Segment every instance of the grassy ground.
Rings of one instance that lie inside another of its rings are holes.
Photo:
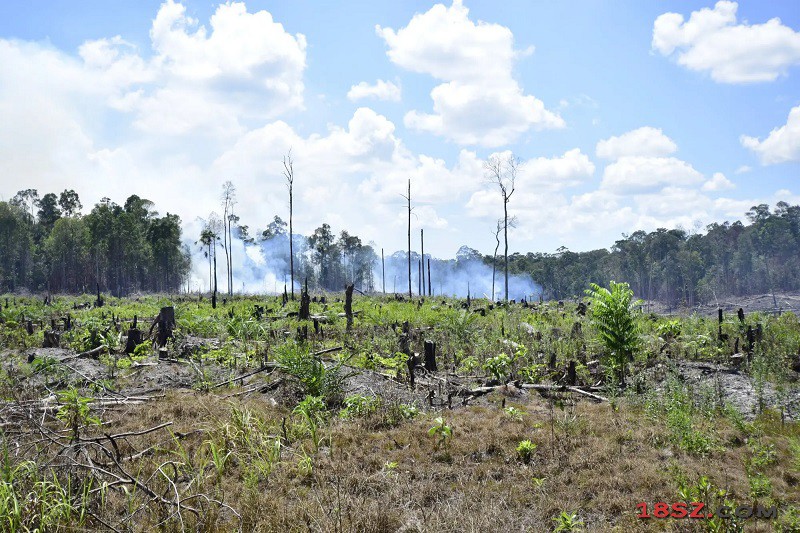
[[[357,297],[355,328],[348,333],[336,295],[328,295],[328,304],[312,303],[312,314],[325,317],[320,334],[288,315],[297,305],[272,298],[236,299],[213,311],[206,300],[144,297],[140,301],[108,299],[102,308],[73,309],[90,298],[57,298],[47,306],[38,298],[0,298],[0,350],[4,350],[0,416],[4,452],[0,488],[0,522],[5,530],[83,530],[296,531],[800,531],[800,429],[793,418],[798,375],[792,368],[800,343],[800,326],[795,315],[725,317],[720,338],[716,318],[637,316],[641,347],[628,369],[628,387],[623,390],[604,372],[605,354],[588,317],[577,314],[575,304],[497,307],[478,300],[466,311],[457,300],[397,301],[388,297]],[[715,514],[720,505],[777,506],[775,519],[637,518],[639,502],[648,504],[698,501]],[[132,358],[119,353],[130,321],[137,315],[145,333],[161,305],[175,304],[178,328],[164,361],[145,343]],[[688,359],[724,368],[739,364],[738,376],[752,384],[755,410],[735,409],[715,384],[685,380],[680,365]],[[397,354],[403,321],[409,321],[412,351],[421,352],[424,339],[437,342],[440,372],[429,376],[419,370],[417,388],[411,392],[404,357]],[[596,392],[610,401],[595,403],[563,390],[542,396],[513,383],[562,383],[568,361],[576,360],[579,385],[602,385]],[[39,350],[45,332],[69,314],[74,327],[61,335],[62,351]],[[737,337],[743,347],[746,327],[761,324],[763,333],[749,358],[732,358]],[[468,394],[482,386],[508,382],[485,395]],[[97,360],[71,357],[101,346]],[[260,369],[258,373],[231,384],[213,386]],[[298,325],[310,329],[307,340],[297,339]],[[329,348],[341,348],[318,359],[311,354]],[[452,409],[446,408],[445,393],[453,394]],[[254,316],[255,304],[265,308],[261,318]]]

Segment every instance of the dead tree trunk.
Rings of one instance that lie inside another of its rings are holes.
[[[408,183],[408,196],[404,196],[407,200],[408,220],[408,249],[407,253],[408,269],[408,292],[409,298],[413,297],[412,293],[411,270],[411,184],[409,178]]]
[[[134,316],[133,324],[129,329],[125,348],[124,353],[129,355],[134,353],[136,346],[143,342],[143,335],[142,331],[137,328],[137,322],[138,320],[136,316]]]
[[[384,295],[386,293],[385,274],[385,263],[384,254],[384,250],[382,247],[381,251],[382,271],[382,287]]]
[[[164,348],[169,338],[173,338],[173,330],[175,326],[175,320],[174,307],[162,307],[151,327],[148,336],[152,335],[153,329],[158,325],[158,333],[156,339],[159,348]]]
[[[298,320],[308,320],[310,316],[310,297],[308,291],[307,278],[306,278],[304,287],[302,290],[301,295],[300,306],[298,314]]]
[[[349,332],[352,328],[353,322],[352,301],[354,286],[353,284],[346,285],[344,310],[345,312],[347,324],[345,329]]]
[[[438,370],[436,362],[436,344],[432,341],[426,340],[424,343],[424,368],[429,371],[436,371]]]
[[[425,280],[425,265],[424,242],[424,229],[420,228],[421,248],[421,258],[420,262],[421,268],[420,267],[421,279],[421,287],[420,294],[422,297],[425,293],[425,289],[426,285]]]
[[[430,259],[428,259],[427,264],[427,272],[428,292],[428,297],[432,296],[431,274],[430,269]]]

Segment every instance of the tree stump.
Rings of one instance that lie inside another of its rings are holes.
[[[60,342],[61,334],[54,330],[44,332],[43,346],[41,347],[46,348],[60,348]]]
[[[567,370],[567,384],[570,386],[575,386],[577,381],[576,368],[576,362],[573,360],[569,362]]]
[[[124,351],[124,353],[129,355],[134,353],[137,346],[143,342],[143,332],[134,326],[128,330],[127,337],[126,345]]]
[[[151,326],[148,336],[152,334],[154,328],[158,324],[158,334],[156,340],[159,348],[165,347],[168,339],[173,337],[173,330],[175,326],[175,322],[174,307],[162,307],[159,313]]]
[[[346,286],[345,297],[344,311],[345,311],[347,323],[346,328],[348,332],[352,329],[353,322],[352,301],[354,287],[353,283]]]
[[[424,368],[429,371],[436,371],[438,370],[436,362],[436,344],[432,341],[426,340],[424,343]]]
[[[298,314],[298,320],[308,320],[310,316],[310,298],[306,286],[301,293],[300,306]]]

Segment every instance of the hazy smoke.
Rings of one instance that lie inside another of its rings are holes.
[[[247,244],[235,236],[230,246],[233,256],[233,291],[240,294],[282,294],[285,285],[290,290],[288,251],[288,238],[279,238]],[[492,267],[475,256],[446,260],[432,258],[426,253],[424,293],[427,293],[428,277],[427,262],[430,258],[431,286],[434,295],[466,297],[468,293],[474,298],[492,298]],[[385,257],[386,280],[384,285],[380,257],[373,263],[374,292],[381,292],[385,286],[386,293],[408,293],[408,268],[406,252],[402,251]],[[189,282],[191,291],[209,291],[209,262],[199,244],[186,242],[192,251],[192,269]],[[537,300],[543,290],[529,276],[511,275],[509,279],[509,299],[533,298]],[[223,293],[227,290],[226,277],[225,253],[220,242],[217,251],[217,274],[218,292]],[[300,269],[302,248],[299,236],[295,236],[295,291],[301,288]],[[412,291],[414,295],[419,295],[419,254],[412,251]],[[494,299],[503,299],[504,287],[503,270],[499,267],[496,273]],[[187,233],[199,235],[202,221],[187,227]],[[366,292],[367,287],[356,287]]]

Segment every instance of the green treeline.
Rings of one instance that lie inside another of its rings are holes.
[[[705,234],[691,234],[681,229],[659,229],[650,233],[637,231],[616,242],[610,251],[603,249],[580,253],[561,248],[554,254],[533,253],[515,254],[509,258],[511,272],[530,274],[543,288],[545,298],[561,299],[583,294],[590,282],[607,285],[609,280],[629,283],[637,297],[662,301],[675,305],[692,305],[703,302],[713,302],[718,298],[800,289],[800,207],[780,201],[773,212],[766,203],[753,207],[746,214],[749,224],[745,225],[740,222],[709,225]],[[491,263],[491,255],[485,258]]]
[[[179,289],[190,267],[189,251],[181,245],[180,217],[171,214],[161,217],[153,209],[153,203],[133,194],[121,206],[104,197],[86,216],[80,213],[82,206],[77,193],[68,189],[59,195],[48,193],[41,197],[34,188],[18,192],[9,202],[0,201],[0,292],[23,290],[62,292],[91,292],[97,289],[123,295],[135,291],[166,291]]]

